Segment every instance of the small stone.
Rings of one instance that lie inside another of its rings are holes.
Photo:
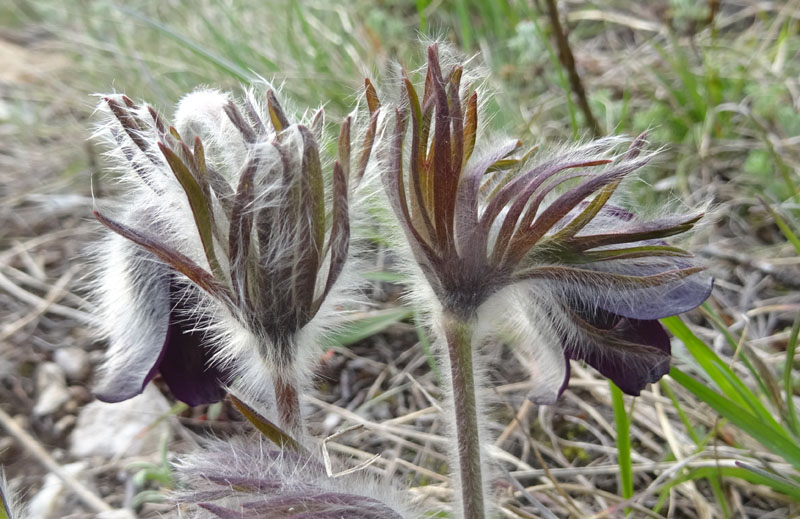
[[[89,390],[85,386],[79,385],[73,385],[69,387],[72,398],[78,405],[84,405],[88,403],[93,400],[93,398]]]
[[[4,356],[0,354],[0,379],[4,379],[10,377],[15,372],[10,361],[4,358]]]
[[[77,458],[92,456],[114,457],[144,455],[156,452],[161,438],[169,432],[168,422],[163,421],[154,426],[155,422],[170,409],[170,405],[161,393],[152,385],[148,385],[142,394],[126,401],[112,404],[95,401],[84,407],[79,413],[76,425],[70,437],[70,453]]]
[[[49,415],[55,412],[70,400],[71,396],[66,384],[66,378],[63,371],[57,364],[50,362],[46,362],[39,365],[36,372],[36,384],[38,396],[36,403],[32,411],[34,416],[44,416]]]
[[[108,511],[99,513],[96,517],[96,519],[135,519],[135,515],[129,510],[120,509],[118,510]]]
[[[77,381],[84,380],[89,375],[90,369],[89,355],[84,349],[76,347],[65,347],[57,349],[54,353],[53,359],[62,369],[66,375],[70,380]]]
[[[32,518],[49,519],[57,519],[63,517],[65,500],[69,493],[65,488],[62,480],[52,473],[48,473],[44,480],[41,489],[28,503],[27,508],[27,516]],[[78,477],[88,466],[87,462],[82,461],[69,464],[62,466],[63,470],[72,477]]]
[[[54,424],[53,429],[59,436],[63,434],[75,425],[77,418],[73,415],[65,415]]]

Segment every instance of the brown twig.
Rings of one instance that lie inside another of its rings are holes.
[[[571,89],[577,98],[579,106],[584,115],[586,122],[594,136],[600,136],[602,132],[599,125],[590,108],[584,87],[576,68],[574,57],[572,52],[566,35],[561,24],[556,0],[547,0],[548,12],[553,33],[558,49],[558,56],[562,66],[567,71]]]
[[[112,507],[79,481],[66,472],[41,445],[10,416],[0,408],[0,425],[12,436],[49,471],[54,474],[86,505],[92,510],[97,513],[109,512],[114,511]]]

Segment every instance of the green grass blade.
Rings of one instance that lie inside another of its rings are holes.
[[[705,479],[709,483],[716,500],[720,507],[724,519],[729,519],[731,516],[730,510],[728,505],[725,492],[722,486],[722,479],[721,474],[717,473],[712,476]]]
[[[574,139],[578,139],[580,130],[577,118],[577,109],[572,98],[572,93],[569,81],[554,49],[548,36],[543,30],[538,22],[538,15],[535,14],[531,16],[531,20],[534,25],[537,34],[547,50],[552,65],[557,74],[560,86],[564,92],[570,116],[570,121]]]
[[[403,283],[408,281],[408,276],[400,273],[385,271],[371,271],[369,272],[365,272],[361,274],[364,279],[371,281],[390,283]]]
[[[463,49],[470,50],[472,46],[472,26],[469,14],[469,7],[467,4],[467,0],[456,0],[456,11],[458,15]]]
[[[626,411],[623,393],[613,382],[609,380],[617,437],[618,461],[620,468],[620,478],[621,494],[624,499],[630,499],[633,495],[633,477],[631,451],[630,428],[630,421]],[[630,509],[626,509],[626,516],[630,511]]]
[[[677,99],[691,102],[689,113],[694,122],[699,122],[704,120],[708,109],[707,103],[700,91],[699,85],[695,75],[692,71],[687,56],[673,35],[672,39],[671,51],[669,51],[657,43],[652,43],[653,47],[670,66],[680,79],[681,85],[678,87],[673,86],[669,80],[662,79],[663,84],[670,90]]]
[[[679,401],[669,384],[668,379],[662,378],[660,382],[660,386],[662,390],[672,402],[673,406],[677,412],[680,419],[687,431],[690,437],[696,446],[701,446],[701,440]]]
[[[787,223],[774,207],[773,208],[763,197],[758,197],[759,199],[774,219],[776,224],[786,238],[794,247],[798,255],[800,255],[800,238],[795,234]]]
[[[6,481],[5,476],[0,470],[0,519],[11,519],[12,517],[10,509],[10,504],[8,500],[6,486]]]
[[[711,479],[718,476],[741,479],[754,484],[763,485],[767,486],[780,493],[791,497],[796,500],[800,501],[800,487],[792,481],[759,469],[755,472],[754,467],[739,466],[737,467],[701,467],[690,470],[687,474],[669,481],[667,488],[673,487],[687,481],[695,480],[705,478]]]
[[[407,319],[411,317],[414,312],[410,309],[405,307],[401,307],[375,312],[368,316],[348,322],[343,325],[329,336],[326,341],[328,346],[335,345],[347,346],[358,342],[384,330],[391,325]]]
[[[119,9],[126,14],[132,17],[140,20],[152,27],[164,35],[179,43],[196,55],[204,59],[229,75],[240,81],[247,82],[251,81],[255,79],[253,74],[233,63],[215,54],[189,38],[179,33],[169,26],[159,21],[155,20],[136,11],[125,7],[119,7]]]
[[[786,357],[783,376],[783,382],[786,399],[786,406],[788,410],[788,424],[791,430],[796,437],[800,437],[800,425],[794,403],[793,365],[794,356],[796,349],[800,332],[800,314],[794,322],[786,349]]]
[[[773,377],[764,377],[754,364],[750,358],[755,356],[746,348],[744,348],[743,354],[739,357],[743,364],[753,376],[758,383],[761,390],[773,403],[777,409],[782,409],[782,404],[779,395],[775,399],[774,385],[775,385]],[[740,340],[733,335],[724,321],[717,311],[707,302],[701,304],[701,310],[723,336],[734,351],[740,348]]]
[[[729,421],[773,452],[781,456],[800,471],[800,448],[795,441],[788,436],[782,428],[775,428],[765,422],[745,408],[709,388],[676,368],[672,368],[670,372],[671,377]]]
[[[775,429],[784,431],[757,397],[725,363],[701,340],[688,328],[678,316],[671,316],[661,321],[672,333],[684,343],[692,356],[697,360],[704,372],[717,386],[723,393],[740,407],[749,408],[750,412],[755,415]]]
[[[421,34],[425,34],[427,29],[427,18],[425,12],[426,7],[430,4],[429,0],[416,0],[416,4],[419,22],[419,30]]]

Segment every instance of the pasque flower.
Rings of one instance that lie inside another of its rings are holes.
[[[458,444],[459,469],[465,518],[483,518],[482,487],[473,350],[490,340],[516,343],[530,356],[535,389],[531,396],[541,403],[552,403],[567,384],[569,358],[584,359],[630,394],[637,395],[646,384],[658,380],[669,368],[669,340],[657,319],[692,309],[709,296],[712,280],[686,251],[667,245],[662,239],[689,230],[702,215],[698,212],[646,221],[611,203],[625,177],[645,165],[652,156],[644,152],[644,135],[634,140],[622,154],[618,152],[625,139],[608,138],[532,158],[519,152],[518,140],[497,140],[479,147],[478,93],[462,83],[463,67],[457,62],[444,71],[436,45],[428,48],[428,67],[421,98],[410,79],[404,76],[405,98],[388,124],[383,176],[384,188],[424,280],[414,287],[427,287],[435,321],[448,350]]]
[[[307,365],[313,356],[315,342],[342,289],[337,284],[346,262],[349,245],[348,192],[364,173],[375,133],[375,118],[366,129],[361,154],[351,169],[351,117],[341,124],[330,180],[324,173],[324,114],[318,110],[306,124],[292,124],[271,89],[262,105],[251,90],[240,104],[221,92],[206,90],[187,95],[176,110],[176,126],[171,128],[153,108],[137,105],[125,96],[108,96],[102,106],[108,120],[101,133],[112,143],[111,152],[127,189],[121,211],[112,218],[95,211],[98,221],[133,244],[112,236],[100,250],[102,276],[98,284],[105,323],[111,343],[99,392],[106,400],[120,400],[138,393],[158,370],[177,397],[190,403],[219,399],[221,383],[239,383],[252,395],[258,395],[271,378],[281,420],[290,430],[299,427],[298,387],[309,379]]]
[[[417,516],[398,494],[385,484],[375,482],[357,473],[336,478],[330,477],[324,464],[310,454],[278,449],[265,441],[232,439],[228,441],[210,441],[200,450],[182,460],[178,467],[184,490],[176,496],[178,501],[195,507],[188,517],[199,519],[221,518],[252,519],[268,518],[273,519],[400,519]]]
[[[531,327],[547,327],[550,337],[539,337],[531,347],[563,351],[571,358],[583,358],[619,384],[627,393],[637,395],[644,385],[663,376],[668,365],[668,342],[656,320],[692,309],[708,298],[713,281],[687,252],[663,242],[664,238],[690,230],[703,214],[695,212],[643,222],[626,210],[608,203],[626,176],[645,165],[653,156],[642,153],[644,134],[633,141],[622,155],[616,152],[626,141],[621,138],[607,138],[555,152],[542,159],[514,156],[521,144],[515,140],[498,141],[475,153],[478,130],[478,93],[461,87],[462,66],[456,65],[442,72],[436,46],[430,48],[425,89],[421,100],[410,80],[405,79],[409,118],[405,109],[397,109],[383,180],[387,195],[409,242],[414,257],[443,312],[466,318],[500,313],[515,323],[519,318],[516,312],[482,312],[484,304],[494,307],[516,304],[522,296]],[[405,136],[410,123],[410,140]]]

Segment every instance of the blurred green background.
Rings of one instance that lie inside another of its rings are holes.
[[[545,1],[330,1],[218,0],[149,2],[14,0],[0,8],[0,23],[8,28],[35,27],[37,37],[70,61],[55,77],[45,78],[58,93],[58,100],[86,109],[94,102],[85,95],[90,92],[122,91],[168,110],[182,94],[201,84],[233,89],[257,75],[285,84],[286,91],[299,105],[325,105],[333,116],[347,112],[366,74],[380,76],[394,60],[412,68],[422,64],[420,37],[436,37],[453,42],[468,54],[476,53],[492,72],[488,83],[497,93],[490,108],[492,125],[503,132],[536,140],[560,140],[586,136],[589,132],[558,59]],[[606,0],[561,2],[559,9],[591,107],[603,133],[636,133],[649,129],[652,143],[667,147],[657,188],[677,187],[683,197],[701,200],[722,191],[748,195],[760,191],[779,201],[796,195],[800,143],[798,2],[656,0],[638,3]],[[46,98],[30,99],[20,92],[6,96],[2,118],[7,122],[22,122],[34,127],[48,124],[45,115],[29,106],[48,102]]]

